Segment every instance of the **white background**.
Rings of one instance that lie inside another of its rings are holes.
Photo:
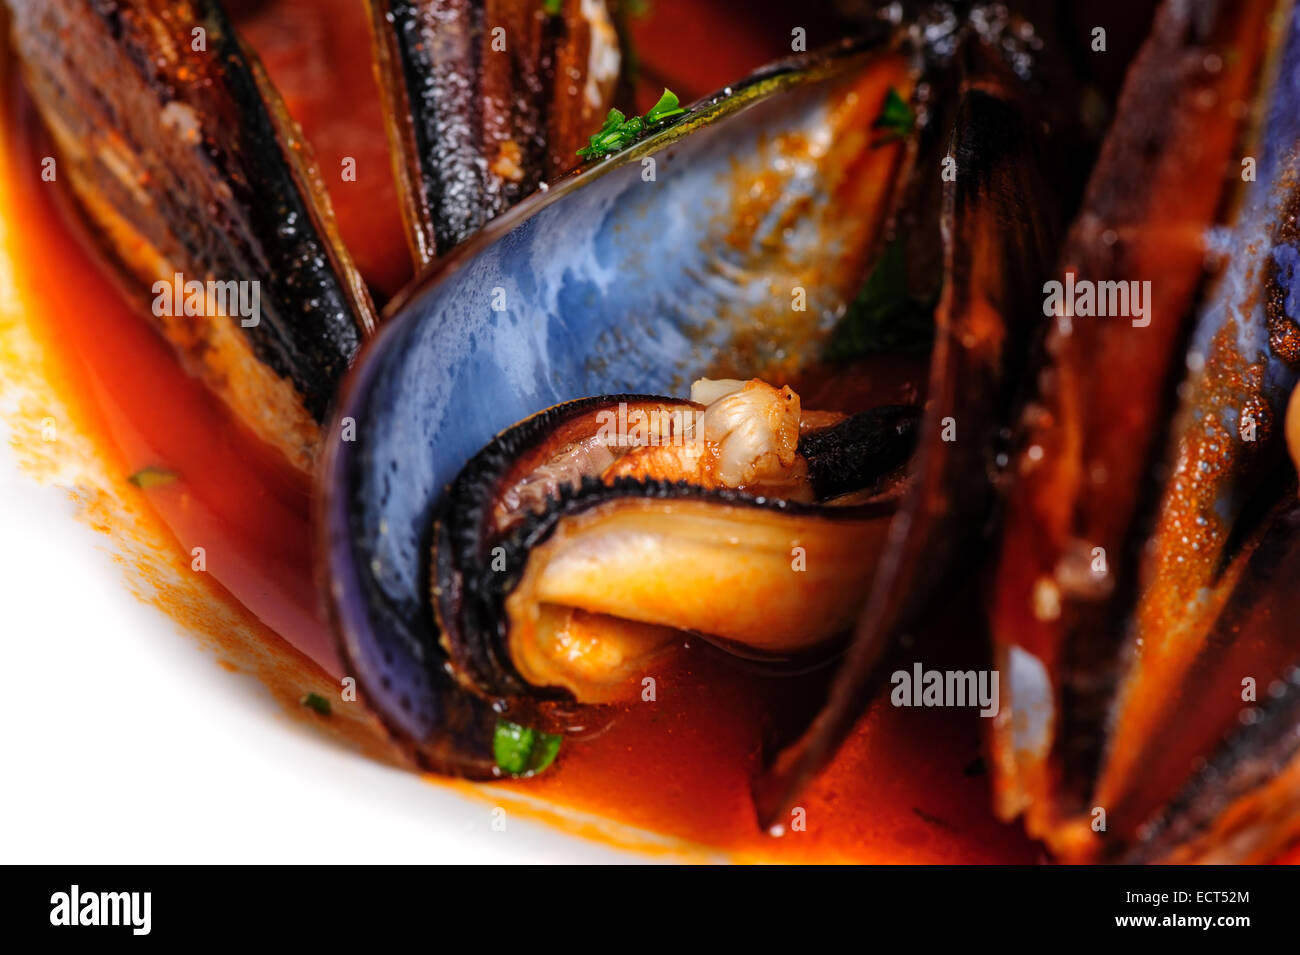
[[[615,861],[636,858],[511,816],[503,833],[491,829],[491,806],[343,750],[280,712],[278,704],[249,676],[228,673],[166,616],[129,595],[100,535],[79,523],[65,491],[36,483],[19,472],[7,444],[0,445],[0,769],[0,863],[251,863]]]

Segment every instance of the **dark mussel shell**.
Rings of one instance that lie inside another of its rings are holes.
[[[446,259],[401,302],[347,380],[328,444],[320,496],[323,566],[342,654],[370,702],[425,766],[442,772],[481,777],[493,775],[491,736],[495,715],[488,704],[457,687],[438,642],[429,596],[430,531],[441,491],[492,436],[543,408],[587,395],[682,392],[696,376],[716,371],[722,355],[758,372],[807,360],[855,290],[900,195],[915,144],[907,136],[882,143],[872,125],[891,87],[907,99],[918,77],[918,58],[883,28],[871,47],[857,44],[773,67],[694,108],[675,126],[558,184],[495,220]],[[807,311],[792,311],[790,289],[807,290]]]
[[[131,300],[141,303],[187,368],[230,406],[237,418],[304,470],[313,466],[323,421],[350,360],[374,323],[369,295],[336,235],[329,206],[308,149],[254,56],[243,48],[216,0],[103,0],[50,0],[11,5],[14,44],[21,60],[25,85],[45,120],[78,203]],[[260,311],[254,316],[158,315],[155,282],[172,286],[176,272],[186,281],[256,284]]]
[[[554,13],[538,0],[370,0],[378,72],[387,107],[385,112],[410,243],[418,266],[446,253],[499,213],[578,164],[575,151],[603,119],[620,76],[619,36],[607,4],[565,0]]]

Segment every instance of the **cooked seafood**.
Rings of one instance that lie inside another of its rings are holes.
[[[129,290],[248,279],[261,291],[259,320],[199,322],[158,314],[157,325],[185,362],[249,428],[314,477],[318,560],[341,656],[371,706],[420,768],[479,780],[540,772],[560,742],[503,762],[499,729],[582,736],[638,696],[645,675],[686,641],[701,641],[728,666],[824,675],[815,708],[774,734],[752,792],[759,824],[777,825],[840,748],[894,665],[911,670],[947,596],[985,589],[988,606],[970,609],[970,641],[988,650],[1005,687],[987,739],[996,808],[1066,861],[1266,860],[1300,837],[1300,641],[1288,624],[1299,612],[1300,516],[1294,463],[1299,434],[1300,252],[1300,12],[1290,0],[1166,1],[1130,74],[1084,188],[1091,95],[1042,56],[1044,36],[997,4],[893,4],[854,40],[771,66],[684,111],[666,91],[663,115],[608,113],[623,78],[617,12],[603,3],[371,2],[374,53],[409,246],[422,275],[389,305],[383,326],[335,230],[317,169],[256,58],[239,41],[216,0],[17,3],[12,30],[25,75],[83,215]],[[852,322],[873,322],[881,352],[898,357],[907,322],[922,328],[927,367],[906,399],[806,407]],[[197,28],[213,55],[188,55]]]
[[[904,34],[879,26],[873,43],[779,65],[690,111],[682,120],[494,220],[404,297],[345,387],[337,414],[355,423],[355,440],[328,445],[320,526],[343,653],[372,704],[430,769],[480,777],[500,774],[491,752],[497,713],[449,674],[430,599],[431,530],[441,491],[492,436],[541,409],[595,394],[671,394],[707,370],[720,371],[715,355],[743,356],[755,373],[810,360],[857,284],[901,195],[920,135],[915,128],[888,135],[872,128],[890,97],[911,97],[921,67]],[[791,308],[796,288],[806,295],[805,309]]]
[[[610,702],[639,690],[645,662],[689,630],[750,656],[791,657],[814,651],[847,630],[860,612],[873,553],[879,550],[901,486],[898,472],[910,452],[916,421],[915,409],[890,406],[827,425],[834,415],[801,415],[797,394],[762,383],[697,381],[690,402],[632,396],[564,403],[502,434],[470,462],[444,498],[434,537],[434,601],[443,645],[461,682],[492,700],[559,687],[581,703]],[[828,476],[833,454],[853,461],[859,498],[811,507],[820,490],[841,491],[846,475]]]

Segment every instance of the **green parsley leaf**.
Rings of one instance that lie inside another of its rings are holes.
[[[515,776],[532,776],[545,770],[556,758],[562,741],[560,736],[541,732],[503,719],[498,719],[495,730],[493,747],[496,764],[503,771]]]
[[[671,118],[685,113],[685,109],[681,107],[677,95],[665,88],[659,100],[645,115],[644,120],[647,126],[656,125]]]
[[[589,144],[577,150],[577,155],[586,160],[603,158],[633,144],[646,133],[662,127],[670,120],[684,114],[686,110],[681,107],[677,96],[665,88],[659,100],[644,117],[626,117],[619,109],[610,109],[600,129],[589,138]]]
[[[937,293],[928,300],[917,299],[909,292],[902,239],[895,239],[886,246],[865,284],[833,331],[824,356],[832,362],[846,361],[877,353],[920,354],[930,349],[933,338],[933,311],[937,301]]]
[[[300,699],[300,703],[304,706],[323,716],[331,716],[331,705],[328,699],[314,692],[309,692]]]
[[[561,15],[563,6],[563,0],[543,0],[543,8],[546,14],[553,16],[557,16]]]
[[[885,141],[905,138],[912,133],[915,126],[915,115],[909,104],[900,96],[896,89],[890,86],[881,113],[873,123],[873,129],[883,129],[886,133]]]
[[[167,469],[153,466],[147,466],[129,476],[127,480],[138,488],[147,489],[172,483],[178,479],[178,475],[174,472]]]

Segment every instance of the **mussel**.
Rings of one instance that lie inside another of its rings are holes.
[[[497,774],[490,747],[496,714],[487,702],[462,688],[439,641],[430,594],[431,531],[442,491],[492,436],[547,407],[593,395],[679,393],[704,371],[721,371],[715,356],[744,361],[756,372],[795,363],[851,296],[895,206],[916,146],[913,137],[883,137],[872,127],[889,94],[910,98],[918,76],[914,61],[882,29],[868,49],[860,43],[819,58],[779,65],[697,106],[675,125],[551,188],[490,223],[437,265],[423,283],[403,297],[344,388],[326,460],[321,524],[336,622],[345,657],[374,706],[429,768],[478,777]],[[806,289],[807,310],[791,309],[791,289]]]
[[[873,553],[878,551],[902,490],[898,472],[910,456],[917,419],[916,408],[890,405],[830,424],[834,416],[801,413],[796,394],[758,382],[700,382],[693,389],[693,402],[631,395],[573,401],[549,409],[498,436],[469,463],[443,498],[434,534],[434,601],[441,639],[456,674],[488,700],[543,696],[556,689],[580,704],[614,702],[639,689],[646,662],[685,632],[700,633],[732,652],[773,660],[807,658],[847,630],[860,612]]]
[[[326,460],[320,520],[336,622],[345,657],[371,702],[427,768],[477,777],[496,775],[490,736],[500,714],[552,731],[574,726],[572,706],[617,700],[641,662],[685,631],[702,634],[733,655],[787,663],[835,655],[870,599],[883,632],[865,641],[877,648],[918,612],[993,503],[994,446],[1034,337],[1002,314],[1025,320],[1023,276],[1045,276],[1053,245],[1056,199],[1047,185],[1050,123],[1033,108],[1034,84],[1016,73],[1033,32],[1018,22],[1003,33],[953,22],[922,33],[880,21],[864,40],[774,66],[694,107],[676,124],[552,187],[484,227],[403,297],[346,382]],[[736,372],[781,381],[818,358],[830,330],[890,240],[914,247],[940,300],[931,402],[925,413],[888,407],[804,434],[799,446],[820,490],[782,479],[769,487],[716,487],[651,468],[622,472],[591,447],[596,415],[622,405],[644,412],[707,411],[678,398],[696,378]],[[795,773],[778,777],[769,818],[828,757],[866,701],[857,685],[801,753]],[[817,575],[791,573],[791,550],[803,539],[820,548]],[[869,681],[875,670],[856,648],[847,657],[841,681]],[[747,573],[727,577],[720,541],[728,553]],[[815,500],[856,491],[860,499],[848,506]],[[908,123],[890,129],[887,110],[900,105]],[[686,595],[665,596],[674,566]],[[765,629],[756,618],[770,604],[775,625]]]

